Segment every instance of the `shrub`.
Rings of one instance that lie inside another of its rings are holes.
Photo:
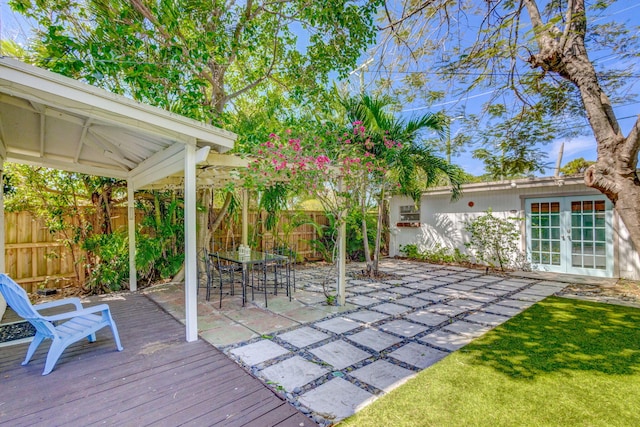
[[[514,217],[503,219],[494,216],[490,208],[485,214],[465,224],[465,230],[470,233],[470,241],[464,245],[471,250],[478,262],[488,265],[493,268],[499,268],[503,271],[509,268],[513,268],[528,269],[525,254],[520,250],[519,245],[520,234],[517,223],[523,219]]]
[[[457,248],[452,249],[435,242],[432,248],[423,250],[421,251],[416,244],[411,244],[400,247],[400,252],[405,254],[406,258],[421,260],[436,263],[449,263],[460,264],[469,262],[469,257]]]

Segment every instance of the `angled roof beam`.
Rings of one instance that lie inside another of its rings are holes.
[[[83,126],[81,135],[79,139],[77,149],[74,158],[74,163],[78,163],[79,158],[83,147],[84,143],[89,127],[92,123],[92,119],[88,118],[85,122]]]
[[[45,159],[37,156],[32,156],[23,153],[9,152],[7,154],[6,161],[36,166],[65,170],[71,170],[69,160],[60,160],[49,157]],[[121,179],[127,179],[127,170],[117,171],[100,166],[98,166],[87,164],[79,164],[77,163],[73,165],[73,171],[86,174]]]
[[[109,158],[115,161],[124,166],[129,170],[135,168],[137,163],[125,157],[125,156],[117,146],[109,141],[101,135],[93,134],[96,140],[98,145],[103,147],[105,157]]]
[[[166,177],[180,172],[184,170],[185,154],[183,144],[175,144],[180,147],[180,151],[172,156],[167,158],[147,167],[142,171],[138,173],[132,173],[130,176],[134,189],[138,189]],[[211,146],[206,146],[196,150],[195,155],[195,160],[196,164],[201,163],[207,159]]]

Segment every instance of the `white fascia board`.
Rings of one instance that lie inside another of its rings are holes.
[[[121,179],[127,179],[128,171],[121,169],[113,169],[96,166],[87,165],[80,163],[73,163],[68,161],[52,159],[47,157],[43,158],[35,156],[31,156],[23,154],[8,152],[5,161],[16,163],[50,168],[76,172],[90,175]]]
[[[545,177],[527,178],[511,180],[463,184],[462,187],[462,194],[470,193],[494,191],[511,190],[518,188],[522,189],[527,188],[548,187],[557,186],[560,182],[564,185],[575,185],[584,184],[584,178],[581,176],[575,176],[567,177],[561,176],[559,177]],[[448,187],[436,187],[421,193],[424,195],[440,195],[451,194],[451,189]]]
[[[179,144],[173,144],[178,145],[181,149],[179,152],[158,161],[154,164],[147,164],[143,170],[138,171],[138,169],[133,170],[129,177],[133,185],[134,191],[161,179],[180,172],[184,170],[185,155],[183,146]],[[210,150],[208,145],[197,150],[195,154],[196,160],[196,164],[201,163],[206,160]]]
[[[55,73],[8,58],[0,58],[0,91],[9,94],[38,102],[44,100],[53,105],[58,105],[64,109],[88,116],[119,124],[127,124],[135,128],[142,128],[150,131],[155,130],[175,138],[176,134],[195,139],[200,142],[231,149],[238,136],[234,133],[154,107],[137,102],[127,98]]]

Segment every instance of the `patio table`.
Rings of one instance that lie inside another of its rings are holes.
[[[218,252],[218,258],[241,265],[242,269],[242,290],[243,306],[245,305],[246,299],[246,291],[249,281],[249,276],[248,271],[250,266],[252,267],[256,265],[273,262],[285,261],[288,257],[281,255],[269,253],[265,256],[265,252],[251,250],[248,255],[240,255],[239,251],[224,251]],[[215,256],[215,253],[211,253],[210,256]]]

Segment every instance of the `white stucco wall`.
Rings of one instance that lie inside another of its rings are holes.
[[[552,178],[543,179],[507,181],[501,183],[473,184],[465,186],[462,197],[457,202],[451,202],[449,192],[437,190],[423,194],[420,204],[420,227],[395,227],[400,220],[399,207],[405,205],[412,205],[413,201],[406,197],[393,197],[390,206],[390,215],[391,233],[390,256],[403,255],[399,252],[403,245],[415,244],[422,248],[432,248],[436,243],[452,249],[457,248],[467,254],[465,244],[470,236],[464,230],[465,223],[481,215],[491,208],[495,215],[503,218],[514,217],[524,218],[524,200],[528,198],[574,196],[592,194],[601,194],[585,186],[582,179],[567,179],[559,181]],[[614,225],[620,225],[614,232],[614,276],[640,280],[640,256],[634,251],[630,241],[628,232],[621,221],[614,221]],[[522,234],[521,249],[525,250],[525,224],[522,220],[521,225]]]

